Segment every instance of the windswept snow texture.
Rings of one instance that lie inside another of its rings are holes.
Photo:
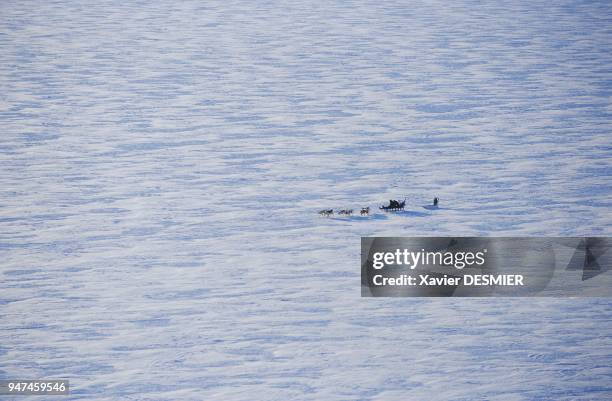
[[[612,399],[612,300],[605,299],[360,299],[360,236],[471,235],[612,235],[612,3],[608,1],[307,1],[2,1],[0,5],[0,378],[70,378],[73,388],[70,400],[601,400]],[[316,212],[324,208],[358,208],[370,205],[375,212],[371,217],[322,218]],[[383,214],[376,208],[387,200],[408,198],[405,213]],[[440,210],[422,208],[439,195]]]

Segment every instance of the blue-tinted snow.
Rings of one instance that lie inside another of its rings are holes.
[[[73,383],[72,399],[197,400],[600,400],[612,398],[612,303],[608,300],[501,299],[473,300],[360,299],[359,281],[360,235],[612,235],[612,173],[612,4],[608,1],[198,1],[3,1],[0,6],[0,322],[0,378],[68,377]],[[370,206],[406,196],[410,213],[347,219],[318,218],[317,209]],[[435,195],[441,198],[440,210],[422,209]]]

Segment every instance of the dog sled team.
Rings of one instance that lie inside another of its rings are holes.
[[[378,208],[386,212],[393,211],[399,211],[404,210],[406,202],[406,198],[402,201],[394,200],[390,200],[388,205],[383,205]],[[328,217],[334,215],[334,209],[325,209],[318,212],[321,216]],[[338,215],[343,216],[351,216],[353,213],[353,209],[342,209],[337,212]],[[363,207],[360,211],[360,216],[369,216],[370,212],[370,207]],[[433,200],[433,205],[436,209],[440,200],[436,196]]]
[[[325,209],[318,212],[321,215],[327,217],[331,216],[335,213],[333,209]],[[351,216],[353,213],[353,209],[342,209],[337,212],[338,215]],[[360,213],[361,216],[365,216],[369,215],[370,209],[369,207],[364,207],[366,208],[361,208]]]

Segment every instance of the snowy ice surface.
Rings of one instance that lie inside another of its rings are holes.
[[[360,299],[359,236],[472,235],[612,235],[612,3],[606,0],[444,1],[30,1],[2,0],[0,14],[0,378],[69,378],[74,388],[70,400],[612,400],[612,301],[605,299]],[[392,198],[407,197],[408,211],[397,215],[377,213],[368,218],[321,218],[315,212],[324,208],[376,206]],[[435,195],[441,198],[440,210],[423,209]]]

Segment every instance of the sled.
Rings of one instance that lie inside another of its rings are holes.
[[[384,205],[379,208],[381,210],[386,211],[384,212],[395,211],[403,211],[406,203],[406,202],[405,198],[404,201],[400,202],[396,200],[391,200],[389,201],[389,205]]]

